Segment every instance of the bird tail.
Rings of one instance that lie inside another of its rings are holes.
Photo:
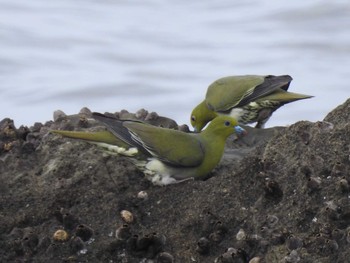
[[[275,101],[283,103],[283,104],[299,100],[304,99],[306,99],[314,97],[314,96],[296,93],[284,91],[285,90],[280,90],[261,98],[264,100]]]
[[[74,131],[57,130],[53,130],[50,132],[61,135],[65,137],[82,140],[90,142],[98,142],[105,143],[113,145],[117,145],[120,146],[120,142],[111,132],[107,131],[90,132]]]
[[[52,130],[51,132],[57,134],[70,138],[82,140],[96,145],[104,149],[105,152],[111,155],[122,155],[128,157],[130,157],[138,155],[138,148],[130,146],[126,144],[122,141],[115,137],[115,135],[108,131],[89,132],[71,131],[56,130]]]

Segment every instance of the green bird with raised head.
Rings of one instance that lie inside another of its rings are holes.
[[[197,106],[193,110],[191,114],[191,124],[196,132],[202,131],[206,124],[219,115],[224,115],[233,117],[241,124],[246,124],[257,123],[255,128],[263,128],[265,124],[271,116],[273,112],[282,106],[288,103],[299,100],[314,97],[312,96],[289,92],[287,91],[292,80],[289,75],[276,76],[270,75],[265,76],[255,75],[244,75],[240,76],[231,76],[222,78],[217,80],[208,87],[205,99]]]

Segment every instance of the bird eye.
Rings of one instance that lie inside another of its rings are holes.
[[[194,116],[192,116],[191,119],[194,123],[196,121],[196,117]]]
[[[231,122],[230,124],[230,121],[225,121],[224,124],[226,126],[230,126]]]

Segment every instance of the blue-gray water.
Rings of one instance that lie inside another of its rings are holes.
[[[180,123],[188,123],[189,115],[193,107],[203,99],[208,85],[216,79],[228,75],[251,74],[290,74],[294,79],[289,91],[315,95],[313,99],[293,103],[285,106],[275,113],[267,126],[287,125],[303,119],[312,121],[321,120],[331,110],[350,96],[348,77],[350,73],[350,5],[349,1],[309,0],[280,1],[274,0],[247,0],[186,1],[182,0],[120,1],[103,0],[99,1],[79,0],[0,0],[0,119],[7,117],[14,119],[16,125],[31,125],[36,121],[42,122],[52,119],[52,112],[58,108],[69,114],[77,113],[84,105],[94,111],[118,111],[122,109],[133,111],[144,108],[175,119]]]

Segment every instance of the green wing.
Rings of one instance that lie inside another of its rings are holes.
[[[204,158],[204,149],[202,144],[197,135],[190,134],[175,130],[157,127],[141,123],[133,122],[124,122],[124,126],[128,129],[131,134],[133,139],[139,143],[150,153],[157,158],[164,162],[174,166],[193,167],[200,165]]]
[[[209,108],[215,111],[226,111],[236,107],[240,107],[269,94],[279,89],[287,90],[292,79],[289,75],[277,76],[271,76],[245,75],[243,76],[232,76],[219,79],[209,86],[206,95],[206,102]]]

